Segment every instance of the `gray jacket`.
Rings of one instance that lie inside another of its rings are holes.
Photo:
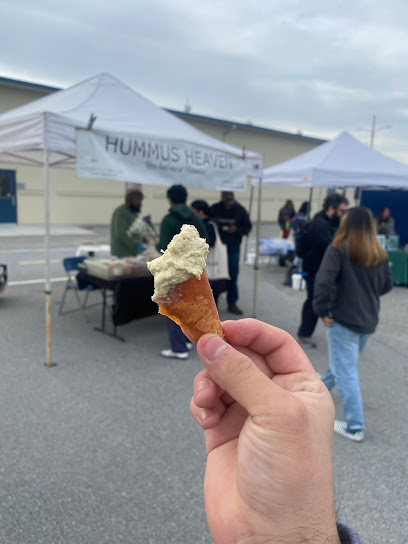
[[[386,221],[381,221],[378,216],[376,219],[376,225],[378,234],[384,235],[388,237],[389,236],[394,235],[396,234],[395,229],[395,222],[393,217],[391,216],[390,215]]]
[[[392,279],[387,260],[375,267],[362,267],[351,262],[346,252],[342,253],[331,245],[327,249],[315,279],[314,290],[313,309],[319,317],[331,317],[340,324],[359,334],[372,334],[377,326],[380,303],[378,298],[392,289]]]

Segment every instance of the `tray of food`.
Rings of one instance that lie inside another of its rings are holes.
[[[129,277],[148,277],[150,274],[147,268],[147,260],[136,257],[125,258],[113,260],[101,259],[85,259],[84,264],[88,273],[93,276],[103,279],[110,280]]]

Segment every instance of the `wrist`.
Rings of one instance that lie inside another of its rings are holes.
[[[340,544],[340,540],[335,517],[334,504],[330,507],[321,509],[318,516],[315,512],[305,510],[305,511],[294,508],[294,514],[291,519],[286,519],[282,518],[273,522],[269,519],[263,516],[258,517],[256,522],[250,524],[250,528],[246,535],[241,535],[236,544]]]
[[[237,544],[341,544],[336,525],[333,526],[333,527],[327,530],[315,529],[304,527],[299,527],[298,529],[288,532],[283,532],[279,530],[270,533],[258,534],[240,538]]]

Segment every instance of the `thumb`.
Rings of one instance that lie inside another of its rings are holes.
[[[272,403],[275,405],[288,394],[263,373],[249,357],[238,351],[215,334],[206,334],[201,337],[197,345],[197,351],[199,356],[211,377],[219,386],[236,400],[251,416],[264,415],[266,411],[270,412]]]

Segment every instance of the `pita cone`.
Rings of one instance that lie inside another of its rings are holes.
[[[208,333],[214,333],[224,338],[221,324],[211,288],[204,270],[199,280],[194,275],[185,282],[178,284],[171,289],[165,299],[158,300],[159,308],[159,313],[165,315],[180,325],[182,329],[188,332],[194,342],[197,342],[202,335]]]
[[[208,333],[214,333],[224,338],[219,316],[208,279],[204,270],[209,247],[205,240],[199,236],[197,229],[192,225],[184,224],[179,233],[174,236],[162,256],[146,264],[154,276],[155,292],[152,298],[159,306],[159,312],[173,320],[197,342],[202,335]]]

